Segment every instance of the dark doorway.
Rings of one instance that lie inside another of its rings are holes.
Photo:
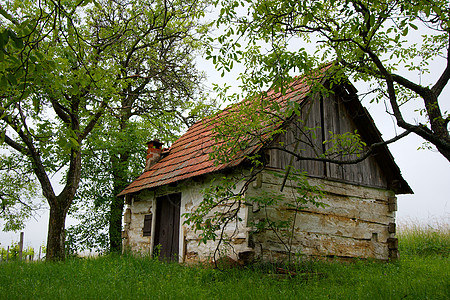
[[[154,254],[158,253],[161,260],[178,260],[179,252],[179,238],[180,216],[181,193],[179,193],[162,196],[156,198],[156,215],[155,234],[154,241],[155,249]]]

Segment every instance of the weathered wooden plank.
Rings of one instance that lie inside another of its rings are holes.
[[[305,115],[306,121],[305,126],[309,128],[314,128],[313,132],[309,132],[309,137],[314,147],[309,149],[306,153],[310,156],[316,156],[323,153],[323,144],[324,138],[322,132],[322,125],[321,105],[321,101],[319,96],[318,96],[311,100],[311,108],[309,112],[305,111],[307,110],[302,111],[302,116]],[[303,169],[314,176],[326,176],[324,167],[324,163],[316,161],[307,161],[306,164],[307,168]],[[299,165],[302,161],[298,161]]]
[[[310,233],[298,233],[292,247],[292,253],[297,253],[302,255],[319,256],[354,257],[369,257],[386,260],[388,259],[389,252],[387,244],[370,240],[360,240],[345,238],[337,236],[333,236]],[[255,243],[255,249],[257,252],[257,256],[261,256],[265,259],[281,258],[285,258],[286,249],[271,232],[256,234],[252,237]]]
[[[156,221],[154,243],[156,245],[161,245],[160,252],[160,258],[167,259],[174,259],[178,260],[179,252],[180,209],[181,201],[181,193],[176,193],[163,196],[157,198],[156,216]]]
[[[395,213],[389,212],[387,203],[380,201],[355,197],[343,196],[332,194],[328,194],[320,201],[325,204],[325,207],[317,207],[311,204],[305,205],[306,207],[303,211],[325,214],[332,214],[338,216],[358,219],[359,220],[376,223],[387,225],[392,222],[395,222]],[[293,203],[296,192],[291,187],[287,187],[284,192],[287,197],[287,201],[291,201]],[[276,193],[279,191],[279,186],[275,185],[264,185],[264,189],[269,192]],[[285,209],[288,208],[285,204],[281,203],[281,208]],[[253,192],[249,191],[247,194],[251,196]]]
[[[275,143],[282,143],[288,150],[293,151],[297,145],[297,151],[301,156],[310,157],[316,157],[317,153],[321,153],[323,139],[321,133],[320,103],[318,99],[312,99],[303,106],[300,117],[295,117],[294,123],[290,124],[285,134],[280,135],[278,139]],[[302,161],[295,159],[292,162],[294,168],[307,171],[314,176],[324,176],[323,171],[323,163],[319,162],[306,160]],[[285,169],[291,162],[291,156],[283,151],[273,150],[269,151],[270,160],[269,167],[281,169]],[[303,128],[304,126],[311,128],[309,131]],[[312,147],[306,143],[313,143],[314,147]],[[297,144],[297,143],[299,139],[302,140]]]
[[[327,177],[345,180],[351,182],[377,187],[387,187],[387,181],[376,161],[373,157],[369,157],[369,158],[357,164],[342,165],[327,163]],[[343,134],[347,132],[354,133],[357,127],[353,120],[354,116],[349,114],[342,100],[338,97],[332,96],[323,99],[324,111],[324,127],[325,139],[329,140],[331,136],[330,132],[337,134]],[[357,155],[347,155],[338,158],[344,160],[349,160],[356,159]],[[327,150],[330,146],[326,144]]]
[[[394,212],[397,211],[397,200],[395,196],[392,196],[388,198],[388,204],[389,210],[390,212]]]
[[[311,185],[321,186],[323,191],[332,194],[342,195],[347,196],[351,196],[368,199],[376,199],[382,201],[388,201],[388,198],[394,196],[394,192],[387,190],[356,185],[338,182],[336,181],[319,179],[315,178],[308,178]],[[265,183],[271,184],[280,185],[282,181],[272,173],[274,172],[265,171],[262,176],[263,185]],[[286,184],[287,187],[292,186],[293,183],[288,180]]]
[[[356,239],[365,239],[370,240],[373,233],[377,233],[379,241],[386,242],[390,235],[388,231],[388,225],[369,222],[358,219],[330,214],[325,214],[305,212],[298,212],[295,221],[295,232],[303,232],[321,234],[333,236],[338,236]],[[273,220],[293,220],[294,212],[282,209],[267,208],[254,215],[255,220],[261,219],[265,219],[266,215]]]
[[[340,126],[338,111],[338,107],[336,102],[333,96],[331,96],[323,99],[324,126],[324,135],[325,133],[324,140],[330,140],[331,136],[330,132],[335,133],[341,133]],[[326,176],[330,178],[343,178],[343,167],[335,164],[327,163],[326,168],[327,171]],[[325,144],[326,150],[329,150],[330,146],[329,143]]]
[[[151,236],[152,222],[152,214],[147,214],[149,215],[145,215],[144,219],[143,232],[143,236]]]

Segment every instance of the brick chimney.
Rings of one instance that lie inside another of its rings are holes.
[[[146,165],[144,171],[148,171],[152,166],[158,162],[161,157],[162,148],[163,142],[162,144],[158,139],[147,142],[148,146],[146,160]]]

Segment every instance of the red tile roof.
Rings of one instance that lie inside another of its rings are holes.
[[[119,194],[119,196],[138,192],[142,190],[161,186],[197,176],[202,175],[237,166],[245,160],[245,156],[259,150],[263,144],[260,143],[252,146],[244,151],[239,153],[228,162],[220,164],[216,164],[210,158],[210,154],[215,146],[219,145],[214,140],[215,133],[213,129],[223,116],[233,112],[233,110],[239,109],[239,105],[245,104],[245,101],[237,105],[231,106],[213,117],[204,119],[196,123],[168,149],[168,154],[140,176]],[[300,103],[308,96],[311,86],[303,76],[295,80],[291,83],[291,87],[284,96],[274,92],[270,91],[267,96],[272,101],[276,101],[282,106],[286,106],[287,98]]]

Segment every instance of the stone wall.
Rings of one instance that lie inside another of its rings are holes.
[[[356,257],[386,260],[397,257],[397,243],[395,237],[395,220],[396,200],[394,192],[328,180],[309,178],[310,184],[321,186],[326,196],[321,200],[326,207],[317,207],[309,205],[295,216],[294,237],[291,244],[291,253],[310,256],[350,258]],[[179,234],[179,262],[211,261],[218,242],[199,243],[199,234],[185,224],[183,214],[194,211],[203,199],[202,190],[212,184],[212,179],[218,179],[220,175],[210,175],[197,180],[191,179],[172,187],[164,187],[151,191],[143,192],[134,196],[128,208],[125,219],[124,245],[135,252],[151,254],[153,246],[152,236],[143,236],[143,228],[145,215],[151,214],[155,216],[155,199],[160,196],[172,193],[181,193],[181,218]],[[255,224],[267,217],[276,221],[292,219],[295,213],[285,202],[276,207],[264,208],[255,206],[242,206],[239,212],[241,222],[230,224],[225,230],[226,236],[231,238],[229,245],[221,247],[221,254],[236,260],[255,257],[267,260],[275,260],[286,259],[286,241],[282,242],[279,238],[283,233],[270,230],[257,231]],[[259,195],[262,191],[279,193],[282,177],[281,179],[266,171],[250,186],[246,194],[247,198]],[[289,180],[283,191],[286,201],[293,201],[296,192]],[[153,229],[156,221],[153,216]],[[238,183],[237,190],[243,185]]]
[[[255,250],[256,257],[268,260],[286,259],[287,247],[292,246],[291,253],[308,256],[335,257],[347,258],[356,257],[381,259],[396,258],[395,220],[396,200],[394,193],[386,190],[366,187],[333,181],[309,178],[310,185],[320,185],[325,193],[321,201],[326,207],[317,207],[310,204],[295,215],[294,234],[291,244],[286,234],[269,230],[255,231],[251,234],[250,241]],[[262,208],[258,210],[250,209],[248,219],[250,227],[268,217],[274,220],[294,220],[294,210],[282,202],[278,207]],[[258,195],[262,190],[270,192],[279,193],[282,179],[268,172],[264,172],[259,179],[260,183],[258,187],[254,185],[248,190],[248,195]],[[283,191],[286,201],[293,201],[296,196],[296,191],[288,181]]]
[[[153,207],[154,193],[146,191],[134,196],[125,210],[124,221],[124,229],[123,234],[124,250],[130,250],[144,254],[151,255],[151,236],[143,236],[143,228],[145,215],[154,215]]]

